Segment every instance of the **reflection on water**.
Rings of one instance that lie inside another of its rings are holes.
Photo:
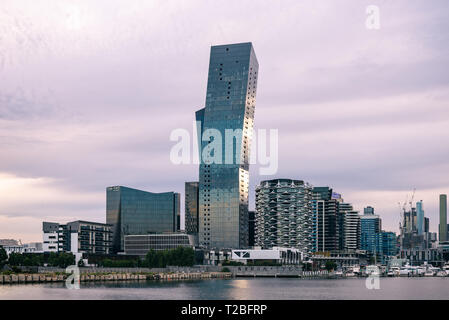
[[[0,285],[0,299],[79,299],[83,300],[114,299],[147,299],[151,300],[166,299],[177,299],[181,300],[190,299],[196,300],[207,299],[286,299],[387,299],[449,299],[449,278],[380,278],[380,290],[370,290],[365,288],[365,279],[342,279],[328,280],[324,279],[312,280],[285,278],[243,278],[226,280],[219,279],[205,280],[179,281],[115,282],[93,283],[81,283],[81,290],[72,290],[66,289],[63,283],[15,285]]]

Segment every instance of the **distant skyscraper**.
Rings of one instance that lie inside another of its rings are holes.
[[[341,218],[339,215],[339,204],[341,201],[341,197],[335,196],[337,193],[333,193],[331,188],[327,187],[316,187],[312,189],[313,195],[313,249],[311,250],[320,252],[340,250],[341,240],[340,234],[341,230]]]
[[[377,239],[377,235],[381,230],[381,220],[379,216],[374,214],[374,208],[367,207],[373,209],[366,211],[367,208],[365,208],[364,213],[361,217],[361,250],[365,250],[374,253],[379,253],[379,251],[376,247]]]
[[[439,198],[440,202],[439,208],[440,206],[439,236],[439,241],[442,242],[448,241],[448,237],[447,236],[448,232],[447,221],[447,195],[443,194],[441,194]]]
[[[374,215],[374,208],[370,206],[368,206],[364,208],[364,215]]]
[[[425,226],[424,211],[423,206],[423,202],[421,199],[420,201],[416,203],[417,217],[417,232],[420,236],[421,235],[424,233]]]
[[[168,232],[175,232],[179,230],[180,216],[180,197],[179,193],[172,192],[158,193],[153,193],[121,186],[107,187],[106,216],[107,223],[113,225],[113,252],[122,252],[124,249],[124,235],[141,235],[153,233]]]
[[[202,123],[197,127],[201,140],[200,154],[207,157],[201,157],[199,172],[199,244],[204,247],[213,248],[246,248],[248,244],[248,203],[249,181],[249,162],[255,105],[258,73],[258,64],[254,50],[251,43],[234,44],[214,46],[211,48],[207,90],[205,108],[196,112],[196,119]],[[218,131],[221,135],[221,139],[215,141],[213,135]]]
[[[311,252],[313,247],[312,238],[312,187],[308,184],[300,180],[280,179],[262,181],[256,188],[256,246],[260,246],[264,248],[280,247],[295,248],[299,249],[303,252]]]
[[[199,219],[198,215],[199,195],[198,182],[186,182],[185,185],[185,230],[187,234],[198,234],[198,223]]]

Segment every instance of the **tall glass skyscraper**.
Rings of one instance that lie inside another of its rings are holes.
[[[197,127],[201,138],[199,180],[199,245],[208,248],[246,248],[248,244],[248,202],[249,180],[249,159],[253,126],[258,72],[258,62],[251,42],[239,44],[221,45],[211,47],[206,100],[205,108],[196,112],[196,119],[202,123]]]
[[[423,201],[421,199],[420,201],[416,203],[417,217],[417,229],[418,235],[422,235],[424,233],[425,225],[425,221],[423,205]]]
[[[141,235],[153,233],[170,232],[174,232],[180,230],[180,197],[179,193],[172,192],[158,193],[153,193],[121,186],[107,187],[106,219],[107,223],[112,225],[113,251],[120,252],[124,250],[124,235]]]

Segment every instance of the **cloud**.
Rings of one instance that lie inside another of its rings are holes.
[[[431,7],[420,1],[380,1],[381,29],[373,32],[365,28],[367,1],[348,1],[344,3],[288,0],[274,1],[228,1],[224,3],[209,1],[135,1],[125,4],[120,1],[49,1],[31,2],[6,0],[0,11],[0,184],[3,188],[0,214],[5,222],[0,224],[0,235],[10,234],[8,225],[19,220],[29,239],[40,240],[40,228],[35,228],[36,221],[50,218],[60,221],[77,217],[102,221],[105,211],[105,187],[112,185],[124,185],[156,192],[184,190],[184,181],[197,180],[197,165],[177,166],[169,163],[170,132],[178,127],[191,131],[195,111],[204,106],[210,45],[252,41],[260,64],[255,122],[257,128],[279,128],[279,176],[303,179],[315,185],[329,185],[360,208],[370,204],[379,208],[387,229],[397,230],[397,201],[403,200],[403,195],[416,187],[418,198],[422,195],[433,225],[436,221],[434,193],[449,191],[449,139],[447,130],[449,119],[448,32],[449,23],[445,15],[449,5],[444,1],[434,1]],[[258,176],[257,166],[252,166],[250,207],[253,207],[254,187],[260,180],[273,177]]]

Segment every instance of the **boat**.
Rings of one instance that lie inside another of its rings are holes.
[[[443,272],[444,270],[449,276],[449,264],[448,262],[444,264],[442,268]]]
[[[439,277],[445,277],[447,276],[447,272],[445,270],[441,270],[437,272],[436,276]]]
[[[353,273],[357,276],[359,276],[361,272],[360,271],[360,266],[353,266],[352,269]]]
[[[341,269],[337,269],[339,270],[336,270],[334,274],[336,275],[334,276],[341,277],[343,276],[343,271]]]
[[[345,274],[345,277],[355,277],[356,275],[352,270],[348,270]]]
[[[404,277],[408,277],[412,275],[412,271],[409,268],[409,266],[403,266],[405,267],[401,267],[399,271],[399,276]]]
[[[431,268],[429,268],[425,271],[424,276],[425,277],[432,277],[436,274],[435,273]]]
[[[398,267],[392,267],[388,269],[387,276],[390,277],[394,277],[399,276],[399,272],[400,268]]]
[[[366,268],[366,275],[369,276],[380,276],[380,268],[376,265],[368,265]]]
[[[414,275],[417,276],[421,277],[424,276],[425,272],[426,272],[426,268],[423,266],[419,267],[415,267],[417,268],[414,270]]]

